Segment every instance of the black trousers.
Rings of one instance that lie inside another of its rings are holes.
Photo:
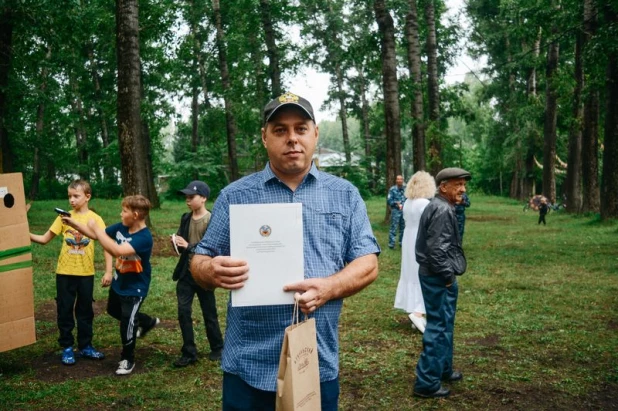
[[[545,214],[540,214],[539,217],[538,224],[540,225],[542,221],[543,225],[546,225]]]
[[[92,343],[93,331],[93,320],[94,316],[93,305],[93,294],[94,276],[81,276],[56,274],[56,282],[57,322],[59,333],[58,343],[63,349],[74,345],[73,329],[77,320],[77,340],[79,349],[83,349]]]
[[[183,339],[183,345],[181,351],[184,356],[195,359],[197,356],[197,350],[195,342],[192,315],[192,306],[195,294],[197,294],[202,313],[207,336],[211,351],[217,351],[223,349],[223,339],[218,320],[215,296],[213,291],[204,289],[198,286],[188,274],[178,280],[176,288],[178,307],[178,319]]]
[[[144,300],[144,298],[136,296],[122,296],[118,294],[110,287],[107,309],[108,314],[120,321],[120,333],[122,344],[121,360],[127,360],[133,363],[135,359],[134,354],[136,343],[136,335],[139,325],[146,326],[153,322],[153,318],[139,311]]]

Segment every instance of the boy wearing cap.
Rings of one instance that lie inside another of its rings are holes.
[[[215,296],[213,290],[206,290],[198,286],[193,279],[189,270],[189,262],[194,253],[194,248],[203,237],[211,218],[211,214],[205,207],[210,191],[207,184],[199,180],[191,182],[184,190],[179,190],[179,194],[186,195],[186,203],[191,211],[182,215],[178,231],[171,239],[180,254],[180,258],[173,274],[173,280],[177,282],[176,290],[178,307],[178,318],[183,340],[181,355],[173,364],[177,367],[184,367],[193,364],[197,361],[197,350],[194,338],[194,333],[192,319],[192,305],[195,295],[197,294],[211,351],[208,357],[212,362],[220,359],[223,346],[223,339],[218,320]]]
[[[191,263],[191,271],[198,284],[209,289],[220,287],[229,290],[242,288],[251,275],[246,261],[230,257],[229,207],[233,204],[302,203],[304,281],[285,285],[283,291],[292,292],[302,311],[315,319],[319,354],[321,411],[337,410],[339,393],[338,324],[344,298],[359,292],[377,278],[379,246],[372,232],[365,205],[357,189],[349,182],[319,170],[312,161],[319,135],[312,108],[307,100],[290,92],[271,100],[264,108],[262,139],[269,161],[263,170],[237,180],[222,190],[215,204],[208,233],[196,248],[196,253]],[[236,307],[228,303],[225,346],[222,359],[223,379],[223,410],[275,410],[277,373],[285,327],[290,325],[294,304]]]

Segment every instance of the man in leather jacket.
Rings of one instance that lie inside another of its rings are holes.
[[[453,333],[458,291],[456,276],[463,274],[466,269],[466,261],[461,244],[461,238],[455,213],[454,206],[461,201],[466,189],[466,181],[472,177],[469,172],[460,168],[445,168],[435,176],[439,191],[422,213],[416,243],[416,258],[419,265],[419,278],[425,304],[427,319],[426,329],[423,335],[423,348],[416,370],[417,377],[414,389],[415,396],[430,398],[447,397],[451,391],[446,387],[442,386],[442,382],[454,382],[462,379],[462,373],[453,369]]]

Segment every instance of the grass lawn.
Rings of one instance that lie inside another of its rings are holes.
[[[615,394],[618,390],[618,222],[600,223],[594,216],[576,217],[560,212],[547,215],[547,226],[537,226],[538,213],[522,211],[522,204],[506,199],[472,194],[467,220],[464,247],[468,260],[468,272],[459,279],[459,297],[455,333],[455,366],[464,373],[464,381],[452,385],[452,395],[446,400],[423,400],[412,397],[414,371],[421,347],[421,335],[412,330],[406,314],[392,308],[399,275],[401,252],[387,248],[388,226],[383,223],[385,203],[383,197],[368,200],[368,208],[374,231],[383,249],[378,280],[361,293],[345,300],[340,326],[340,410],[409,410],[413,409],[488,410],[618,409]],[[179,356],[181,337],[177,323],[175,285],[170,276],[177,260],[166,238],[175,231],[186,206],[181,202],[166,202],[151,214],[156,238],[151,291],[142,311],[162,318],[162,324],[136,345],[136,370],[127,378],[113,375],[121,352],[117,323],[104,312],[108,289],[100,288],[101,269],[96,275],[95,298],[94,345],[108,355],[104,361],[79,360],[72,368],[60,364],[55,313],[55,267],[61,240],[57,239],[46,246],[33,245],[33,257],[37,343],[0,354],[0,409],[49,410],[100,409],[184,409],[215,410],[221,408],[220,390],[222,373],[218,365],[207,360],[208,351],[201,315],[194,315],[200,360],[195,366],[176,370],[171,363]],[[29,214],[31,232],[44,233],[56,216],[52,208],[68,206],[65,200],[35,202]],[[109,224],[119,221],[120,202],[94,199],[90,204]],[[224,330],[227,292],[216,290],[221,325]],[[97,267],[103,269],[102,252],[98,245]]]

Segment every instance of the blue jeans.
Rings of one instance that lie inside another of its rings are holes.
[[[389,247],[393,249],[396,244],[396,232],[399,227],[399,243],[401,246],[401,243],[405,226],[405,223],[403,217],[403,211],[396,208],[391,210],[391,215],[389,237]]]
[[[416,368],[416,374],[415,391],[425,393],[433,393],[441,388],[441,380],[449,378],[453,372],[453,334],[458,292],[458,285],[456,280],[447,288],[443,278],[438,276],[419,275],[420,282],[426,310],[427,325],[423,337],[423,349]]]
[[[274,411],[276,402],[276,392],[264,391],[250,386],[246,382],[236,375],[230,373],[224,372],[223,381],[223,411]],[[321,397],[321,405],[322,411],[337,411],[338,407],[339,387],[339,381],[337,377],[335,380],[320,383]]]

